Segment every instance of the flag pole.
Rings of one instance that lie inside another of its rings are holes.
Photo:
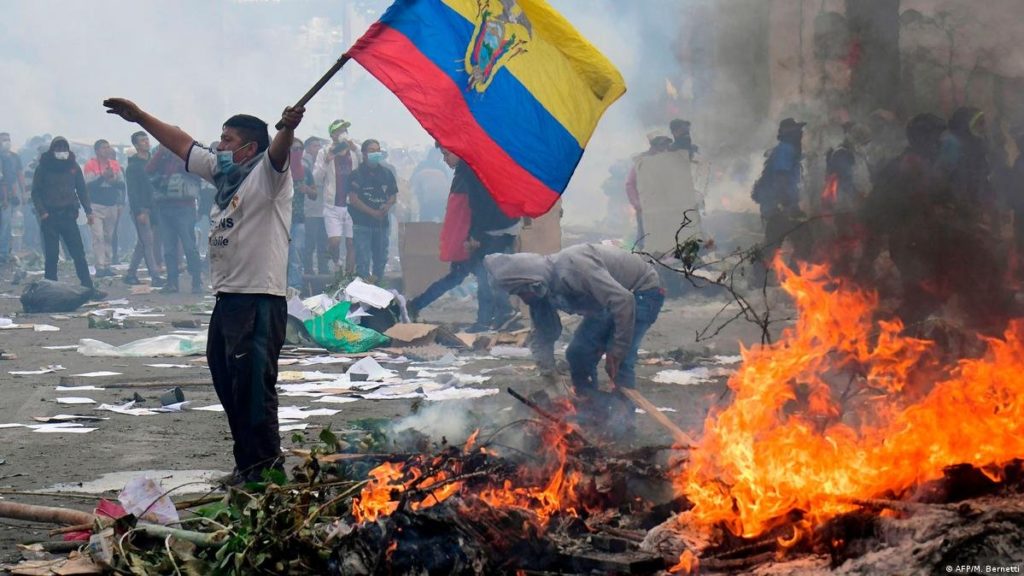
[[[332,66],[299,100],[293,107],[305,106],[332,78],[345,64],[350,59],[346,52]],[[275,128],[280,131],[285,125],[279,121]]]

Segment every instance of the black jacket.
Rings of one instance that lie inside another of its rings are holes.
[[[126,177],[127,192],[130,210],[133,215],[137,215],[143,212],[153,212],[153,202],[154,188],[150,179],[145,170],[148,160],[141,159],[137,156],[132,156],[127,160]]]
[[[470,167],[464,162],[460,162],[456,168],[451,186],[452,192],[467,193],[471,214],[471,221],[469,233],[470,238],[479,240],[489,231],[501,230],[512,226],[518,222],[519,218],[510,218],[502,211],[491,195]]]
[[[57,160],[49,150],[41,156],[39,164],[34,173],[31,196],[38,216],[60,210],[73,210],[77,213],[77,205],[81,205],[87,214],[91,214],[92,210],[88,192],[82,171],[72,154],[68,160]]]

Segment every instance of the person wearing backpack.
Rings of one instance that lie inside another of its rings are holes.
[[[164,146],[159,146],[145,169],[154,182],[154,206],[160,222],[159,229],[165,256],[166,282],[161,293],[179,293],[178,246],[183,248],[193,294],[202,293],[201,264],[196,244],[195,225],[197,218],[197,201],[201,180],[186,171],[184,161]]]

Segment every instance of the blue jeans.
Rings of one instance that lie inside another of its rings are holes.
[[[448,274],[434,282],[420,294],[409,301],[409,305],[415,310],[418,311],[427,307],[447,292],[459,286],[473,270],[472,265],[469,260],[460,262],[452,262]]]
[[[512,253],[516,236],[505,234],[496,236],[484,234],[480,240],[480,247],[471,255],[472,273],[477,277],[477,297],[478,301],[477,324],[483,326],[492,326],[504,320],[513,313],[507,292],[491,285],[490,276],[483,265],[484,257],[490,254],[503,253]]]
[[[356,224],[353,227],[353,240],[356,262],[356,274],[365,280],[372,274],[378,281],[383,279],[388,255],[389,228],[386,224],[382,226],[368,226]]]
[[[301,291],[303,283],[303,267],[302,256],[304,251],[305,233],[305,222],[293,222],[290,229],[291,240],[289,246],[287,269],[287,280],[288,286],[295,288]]]
[[[0,209],[0,262],[6,262],[9,258],[11,253],[12,235],[12,219],[14,206],[10,206]]]
[[[602,356],[611,344],[614,334],[614,318],[609,311],[605,310],[599,313],[586,316],[577,329],[566,351],[566,355],[573,384],[578,390],[595,389],[598,383],[597,366]],[[643,337],[656,320],[664,303],[664,296],[661,289],[653,289],[635,293],[635,316],[633,338],[629,348],[619,367],[615,380],[617,386],[631,388],[635,387],[635,365],[639,346]]]
[[[165,258],[166,273],[168,285],[174,288],[178,288],[178,249],[179,241],[183,248],[188,270],[192,280],[193,287],[200,287],[201,266],[195,239],[195,223],[197,217],[195,207],[182,204],[168,204],[157,204],[157,211],[159,215],[159,224],[158,229],[161,235]]]

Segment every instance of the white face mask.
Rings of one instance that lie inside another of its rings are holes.
[[[5,141],[1,143],[0,144],[0,150],[5,151],[5,152],[10,150],[11,148],[11,142],[9,141]]]
[[[62,151],[58,152],[54,152],[54,157],[59,160],[67,160],[69,157],[69,152],[67,151]]]

